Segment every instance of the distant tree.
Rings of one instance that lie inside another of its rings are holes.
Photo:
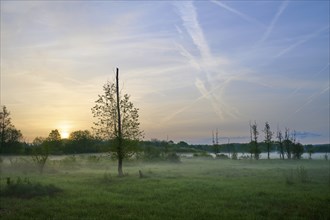
[[[215,135],[213,131],[212,130],[212,135],[213,151],[215,154],[219,153],[220,149],[219,140],[218,128],[215,133]]]
[[[300,143],[296,143],[294,142],[292,146],[292,151],[293,159],[301,159],[302,154],[304,153],[304,148],[302,144]]]
[[[277,142],[279,146],[280,158],[284,160],[284,150],[283,141],[283,137],[282,133],[278,128],[277,135]]]
[[[263,131],[265,135],[265,139],[264,141],[267,147],[268,157],[269,160],[270,158],[270,151],[272,143],[272,139],[273,133],[270,129],[270,126],[268,122],[266,122],[265,125],[265,127]]]
[[[45,141],[45,143],[47,146],[49,151],[53,153],[62,153],[62,141],[61,136],[58,130],[56,129],[51,131]]]
[[[81,152],[85,153],[89,151],[89,149],[93,143],[94,138],[90,132],[91,131],[85,130],[80,130],[72,132],[71,132],[68,141],[69,139],[69,144],[71,148],[74,152]]]
[[[255,122],[252,126],[251,128],[252,132],[252,138],[253,136],[252,142],[251,144],[253,148],[252,149],[253,155],[254,153],[254,157],[257,161],[260,157],[261,150],[259,149],[258,142],[258,137],[259,133],[257,129],[257,123]]]
[[[35,163],[37,166],[40,173],[41,174],[43,173],[46,162],[49,156],[49,147],[47,144],[47,139],[42,137],[37,137],[33,140],[32,145],[33,148],[32,153],[32,159]]]
[[[180,141],[180,143],[179,141],[177,145],[181,147],[187,147],[190,145],[184,141]]]
[[[100,95],[96,101],[96,105],[92,109],[93,116],[98,120],[93,124],[97,127],[93,128],[97,135],[101,137],[102,139],[112,141],[116,147],[115,151],[118,162],[118,175],[123,176],[122,162],[125,157],[129,157],[134,151],[131,146],[143,136],[143,133],[140,129],[139,117],[138,110],[140,109],[134,107],[133,103],[129,100],[130,96],[126,94],[122,96],[119,91],[119,84],[118,67],[116,70],[116,83],[108,82],[103,86],[104,94]]]
[[[290,130],[287,128],[285,128],[285,134],[283,143],[286,153],[288,159],[291,159],[292,155],[292,147],[293,143],[291,138],[290,135]]]
[[[312,159],[312,155],[315,151],[313,145],[307,145],[306,148],[306,150],[309,155],[309,159]]]
[[[2,106],[2,108],[0,112],[0,139],[1,137],[0,144],[0,152],[5,153],[19,153],[21,147],[20,142],[21,141],[23,137],[21,131],[16,129],[14,125],[12,124],[11,120],[10,113],[7,109],[6,106]]]

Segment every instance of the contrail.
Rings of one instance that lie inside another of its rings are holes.
[[[261,23],[257,20],[233,8],[232,8],[225,4],[219,1],[212,0],[211,2],[229,11],[230,12],[235,13],[233,14],[237,15],[247,21],[250,22],[257,24],[261,26],[263,26],[265,25]]]
[[[307,102],[306,102],[293,113],[294,114],[298,113],[300,111],[306,106],[309,104],[316,98],[328,91],[329,91],[330,87],[329,84],[328,86],[320,91],[321,92],[315,93],[308,98]]]
[[[330,26],[325,26],[327,27],[324,27],[314,32],[313,33],[306,36],[299,41],[298,41],[295,43],[286,48],[276,55],[274,58],[277,58],[283,55],[298,46],[313,38],[317,36],[322,32],[330,28],[328,27]]]
[[[260,44],[264,42],[269,36],[273,29],[277,21],[286,8],[287,8],[289,1],[285,1],[283,2],[282,2],[277,12],[273,18],[271,22],[266,31],[259,42]]]
[[[315,78],[321,73],[329,67],[330,63],[327,63],[324,67],[323,66],[321,70],[320,70],[314,74],[313,74],[311,78]],[[290,97],[296,93],[300,90],[301,90],[303,86],[301,86],[297,88],[288,96]]]

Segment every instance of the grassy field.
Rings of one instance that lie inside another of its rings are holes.
[[[330,172],[329,161],[323,160],[258,160],[224,160],[205,158],[182,159],[182,163],[146,163],[135,161],[128,161],[124,163],[124,171],[128,176],[118,178],[116,172],[116,162],[112,161],[107,157],[97,158],[90,155],[72,157],[68,156],[49,161],[43,175],[39,175],[30,158],[9,159],[3,157],[1,165],[1,186],[0,219],[133,219],[330,219]],[[52,185],[59,188],[60,192],[50,195],[25,198],[19,198],[19,194],[9,195],[5,193],[8,188],[8,177],[12,184],[30,185],[39,183],[43,186]],[[143,178],[139,178],[139,169],[143,174]]]

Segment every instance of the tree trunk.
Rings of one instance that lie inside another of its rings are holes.
[[[123,172],[122,167],[123,158],[122,133],[121,117],[120,108],[119,88],[119,70],[120,69],[116,68],[116,87],[117,103],[117,107],[118,131],[118,146],[117,150],[118,162],[118,174],[119,176],[123,176]]]
[[[269,143],[267,143],[268,157],[269,160],[270,158],[270,148]]]

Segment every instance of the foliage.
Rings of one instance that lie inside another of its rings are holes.
[[[304,166],[302,166],[302,165],[298,167],[297,170],[296,170],[299,181],[303,183],[308,182],[309,180],[307,171]]]
[[[40,173],[41,174],[43,173],[46,162],[49,156],[49,150],[47,146],[43,145],[38,145],[40,146],[35,146],[33,149],[32,159],[35,163],[37,166]]]
[[[93,116],[98,120],[93,124],[97,127],[92,128],[101,139],[112,141],[114,143],[116,150],[114,155],[116,155],[118,159],[118,173],[121,177],[123,175],[122,166],[122,162],[124,158],[129,158],[133,152],[131,146],[132,141],[137,141],[144,135],[140,128],[138,109],[134,107],[133,103],[129,100],[130,96],[128,94],[120,95],[119,88],[118,69],[117,67],[116,79],[116,83],[110,82],[108,81],[103,87],[104,94],[100,95],[96,101],[96,105],[92,109]]]
[[[2,106],[0,113],[0,153],[13,154],[18,154],[23,152],[23,147],[21,143],[20,142],[23,138],[23,136],[20,130],[17,130],[11,121],[10,113],[7,109],[6,106]]]
[[[292,151],[293,159],[301,159],[302,154],[304,153],[304,146],[300,143],[293,143],[292,146]]]
[[[221,159],[229,159],[229,157],[227,155],[223,154],[216,154],[216,158]]]
[[[167,161],[176,163],[180,163],[181,161],[180,156],[178,156],[175,152],[171,152],[167,154],[165,158],[166,158]]]
[[[26,177],[23,179],[19,177],[14,182],[10,177],[6,177],[6,186],[0,191],[0,195],[6,197],[13,197],[29,199],[39,196],[52,196],[62,191],[61,189],[51,184],[49,185],[42,185],[39,183],[35,183],[31,182],[29,178]]]
[[[232,154],[231,159],[236,160],[238,159],[238,156],[236,151],[235,150]]]
[[[105,140],[112,140],[118,137],[117,117],[116,100],[116,87],[115,83],[108,82],[103,86],[104,94],[100,95],[96,101],[96,105],[92,109],[93,116],[98,120],[94,123],[95,127],[92,128],[98,136]],[[127,139],[138,140],[143,136],[143,132],[140,129],[139,117],[138,112],[139,109],[134,107],[133,103],[130,101],[130,97],[127,93],[120,97],[120,106],[122,118],[122,131],[123,139]]]
[[[285,181],[287,185],[292,185],[296,182],[305,183],[309,182],[309,178],[308,173],[306,169],[303,165],[301,165],[297,167],[296,170],[292,169],[286,171],[285,176]]]
[[[312,159],[312,155],[315,151],[314,147],[312,146],[314,145],[307,145],[306,148],[306,150],[309,155],[309,159]]]

